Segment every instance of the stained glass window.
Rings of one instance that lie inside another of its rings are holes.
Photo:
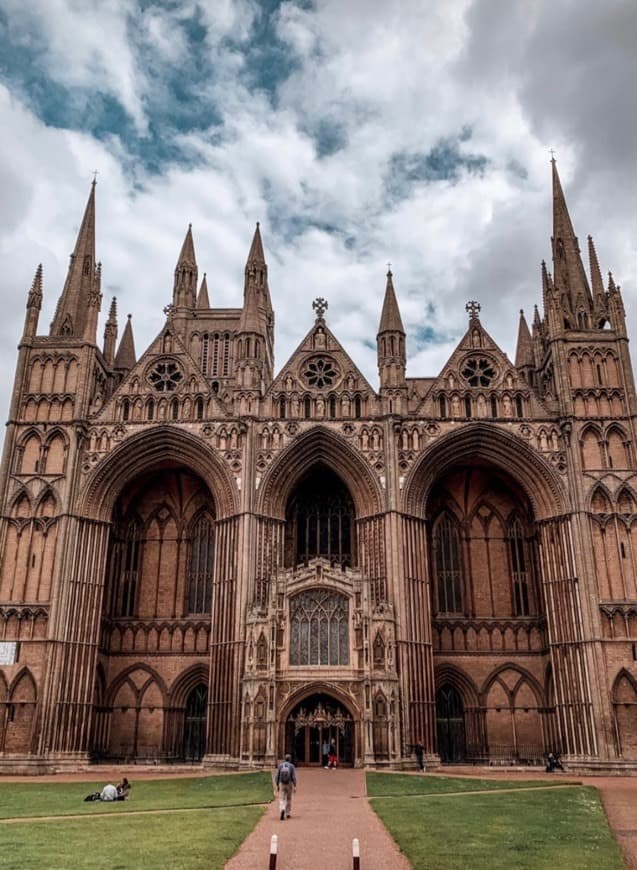
[[[320,556],[327,558],[333,563],[344,567],[352,564],[354,506],[347,490],[339,479],[328,470],[323,468],[307,476],[288,504],[286,534],[286,563],[295,565]]]
[[[349,599],[344,595],[325,588],[317,588],[296,595],[290,602],[290,665],[336,666],[349,664]]]
[[[523,530],[520,521],[516,518],[509,526],[508,531],[509,547],[511,562],[513,593],[514,615],[519,616],[526,616],[530,614],[529,599],[529,582],[528,571]]]

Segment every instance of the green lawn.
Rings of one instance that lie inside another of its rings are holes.
[[[387,795],[372,798],[371,804],[415,869],[448,870],[469,867],[547,868],[565,870],[620,870],[624,866],[595,789],[581,786],[528,791],[544,783],[494,781],[452,778],[368,774],[368,795]],[[474,794],[477,788],[488,788],[492,794]],[[516,788],[516,793],[497,793],[501,788]],[[452,796],[451,791],[465,793]]]
[[[30,817],[56,815],[110,813],[125,813],[133,810],[152,809],[177,809],[250,804],[267,802],[272,799],[272,776],[265,771],[238,775],[137,781],[131,776],[132,787],[129,800],[125,802],[101,803],[84,803],[84,797],[91,792],[100,791],[104,784],[104,780],[92,782],[50,783],[0,783],[0,818]]]
[[[272,796],[272,779],[268,772],[250,774],[133,782],[131,801],[111,803],[83,803],[84,796],[99,787],[92,783],[0,784],[0,813],[3,818],[23,818],[29,816],[56,816],[51,821],[0,823],[0,868],[32,868],[54,870],[138,868],[142,870],[159,867],[204,869],[221,868],[254,827]],[[173,809],[178,812],[137,815],[135,811]],[[76,813],[95,817],[78,819],[63,818]]]

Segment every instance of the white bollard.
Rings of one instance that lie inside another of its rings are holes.
[[[275,833],[271,837],[270,849],[270,853],[269,870],[276,870],[277,859],[278,849],[278,837]]]
[[[360,847],[358,838],[354,838],[352,844],[353,870],[360,870]]]

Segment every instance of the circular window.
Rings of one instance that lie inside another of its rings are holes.
[[[471,386],[489,387],[495,377],[496,373],[494,368],[489,360],[482,358],[469,358],[465,363],[462,373],[463,377],[468,381]]]
[[[322,388],[326,386],[331,386],[338,377],[338,371],[334,362],[330,359],[326,357],[315,357],[307,362],[303,371],[303,375],[308,385],[312,387]]]
[[[183,375],[179,367],[176,362],[169,360],[165,360],[155,364],[148,376],[148,380],[157,392],[170,392],[175,390],[183,379]]]

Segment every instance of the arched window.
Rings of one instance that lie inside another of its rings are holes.
[[[173,420],[177,420],[179,416],[179,406],[178,401],[176,398],[171,401],[171,416]]]
[[[117,533],[111,549],[110,560],[111,606],[113,617],[129,617],[135,615],[135,608],[140,567],[140,556],[142,544],[142,527],[141,520],[136,515],[123,523]]]
[[[356,419],[360,419],[362,415],[362,405],[360,396],[356,394],[354,402],[354,416]]]
[[[349,599],[344,595],[325,588],[317,588],[300,593],[290,600],[290,624],[291,628],[290,647],[290,665],[316,665],[333,666],[349,664]]]
[[[199,613],[207,613],[211,612],[212,594],[212,581],[214,558],[214,534],[212,521],[209,515],[204,513],[195,520],[191,532],[187,580],[188,598],[188,612],[192,614]]]
[[[154,420],[155,404],[152,398],[148,401],[146,410],[147,412],[147,420]]]
[[[515,616],[528,616],[530,611],[529,604],[529,568],[522,525],[517,518],[511,522],[507,531],[511,564],[511,573],[513,593],[513,607]]]
[[[197,420],[203,420],[203,410],[204,412],[203,399],[200,397],[198,397],[195,404],[195,411]]]
[[[522,418],[524,416],[523,407],[523,401],[521,395],[516,395],[515,399],[516,409],[516,414],[518,418]]]
[[[440,417],[444,419],[447,417],[447,410],[446,397],[443,395],[439,395],[439,409]]]
[[[493,418],[497,418],[498,412],[497,399],[495,395],[492,395],[490,400],[491,408],[491,415]]]
[[[281,396],[279,400],[279,419],[284,420],[286,417],[286,400],[284,396]]]
[[[122,421],[128,421],[130,413],[130,404],[128,399],[124,399],[122,405]]]
[[[465,406],[465,415],[468,420],[472,417],[472,407],[471,400],[470,396],[465,396],[464,402]]]
[[[304,419],[311,419],[311,401],[309,396],[304,397]]]
[[[436,526],[434,534],[434,563],[435,569],[438,613],[445,614],[461,614],[463,610],[462,581],[460,555],[460,547],[458,530],[455,524],[448,515],[443,515]]]
[[[311,559],[321,556],[343,567],[352,565],[353,559],[353,530],[354,508],[349,492],[337,476],[321,466],[305,477],[288,504],[286,515],[286,542],[285,563],[290,566],[306,563]]]
[[[332,420],[336,417],[336,397],[332,395],[329,399],[329,415]]]

